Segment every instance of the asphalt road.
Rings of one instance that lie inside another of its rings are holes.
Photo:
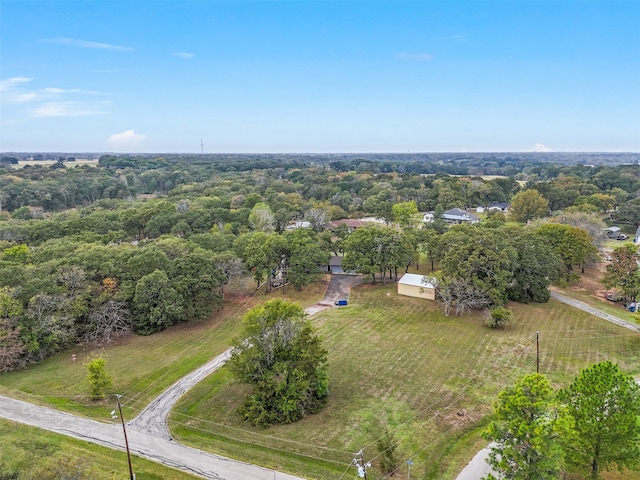
[[[234,480],[302,480],[297,477],[230,459],[185,446],[167,439],[133,429],[126,429],[131,453],[158,462],[207,479]],[[18,422],[34,426],[118,450],[125,450],[123,432],[120,423],[107,424],[21,401],[0,396],[0,416]]]
[[[551,291],[551,298],[569,305],[584,311],[615,324],[634,331],[640,331],[640,326],[636,324],[628,322],[590,306],[587,304],[578,300],[573,299],[561,294]]]
[[[231,480],[302,480],[302,478],[223,457],[182,445],[172,439],[168,426],[168,417],[172,409],[182,395],[207,376],[223,365],[232,353],[229,349],[179,380],[156,397],[138,416],[128,423],[127,433],[131,453],[208,479]],[[0,417],[70,436],[118,450],[125,450],[124,438],[121,426],[117,424],[109,424],[96,421],[6,397],[0,396]],[[336,300],[348,298],[351,287],[361,282],[361,277],[350,275],[333,275],[323,300],[305,310],[310,315],[329,308],[334,308]]]

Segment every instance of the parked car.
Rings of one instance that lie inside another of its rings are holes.
[[[616,240],[625,240],[629,238],[627,235],[623,234],[619,234],[616,236]]]

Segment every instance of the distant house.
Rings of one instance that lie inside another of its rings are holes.
[[[344,273],[342,266],[342,263],[343,257],[339,256],[332,256],[330,260],[327,268],[327,272],[333,274],[340,274]]]
[[[480,218],[459,208],[453,208],[443,213],[442,217],[446,223],[456,224],[469,223],[471,224],[479,222]],[[428,212],[423,215],[423,221],[426,223],[430,223],[435,220],[435,216],[434,212]]]
[[[434,221],[435,219],[434,212],[426,212],[423,217],[423,221],[426,223],[430,223]]]
[[[510,204],[505,202],[494,202],[489,205],[488,210],[491,211],[500,211],[504,212],[508,211]]]
[[[471,224],[479,222],[480,218],[459,208],[454,208],[444,212],[443,219],[448,223],[460,224],[463,223],[471,223]]]
[[[306,221],[297,221],[285,227],[286,230],[293,230],[301,228],[312,228],[312,226],[310,222]]]
[[[339,225],[346,225],[350,232],[358,228],[362,228],[362,227],[366,226],[366,223],[358,219],[341,219],[332,222],[328,224],[327,228],[332,231],[335,231]]]
[[[435,279],[417,274],[406,273],[397,283],[397,293],[400,295],[435,300]]]

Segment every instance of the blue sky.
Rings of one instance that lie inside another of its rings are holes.
[[[0,151],[200,152],[203,137],[205,152],[432,152],[455,151],[640,151],[640,1],[348,1],[61,1],[1,0],[0,5]]]

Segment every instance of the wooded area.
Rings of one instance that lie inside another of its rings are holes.
[[[597,248],[603,240],[604,221],[615,222],[631,234],[640,222],[640,165],[595,166],[554,164],[525,155],[522,159],[459,157],[452,154],[449,162],[411,159],[378,159],[289,156],[231,157],[179,156],[162,158],[102,155],[96,168],[60,161],[51,166],[0,167],[0,366],[4,372],[38,361],[77,342],[106,343],[123,334],[150,334],[177,323],[202,320],[223,304],[225,287],[250,277],[267,291],[287,284],[300,289],[325,272],[331,255],[343,255],[343,267],[385,282],[396,277],[414,263],[424,261],[439,266],[439,293],[446,311],[459,314],[471,308],[503,305],[507,300],[543,302],[548,299],[548,285],[555,280],[572,281],[572,270],[597,259]],[[513,200],[511,213],[491,212],[478,224],[447,227],[438,215],[453,207],[467,209]],[[331,223],[344,218],[356,219],[371,216],[382,222],[354,229]],[[435,211],[436,221],[424,225],[418,212]],[[491,179],[480,176],[485,173],[510,175]]]

